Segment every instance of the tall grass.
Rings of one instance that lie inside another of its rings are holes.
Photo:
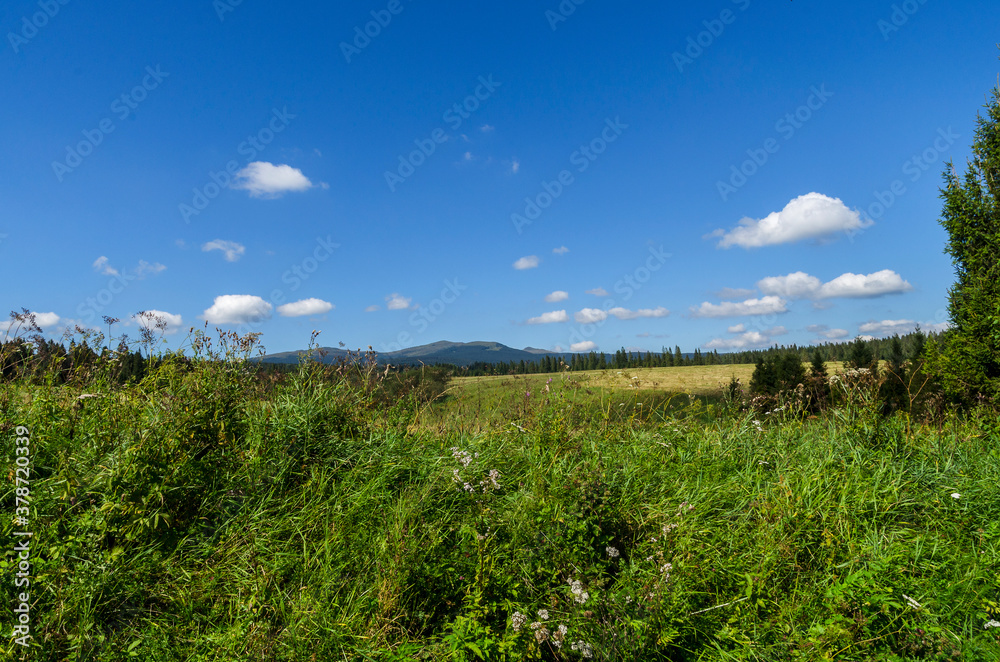
[[[241,360],[166,361],[140,382],[7,383],[0,387],[3,455],[14,465],[14,425],[27,426],[33,435],[32,649],[4,640],[3,655],[41,660],[512,660],[533,659],[973,660],[997,658],[1000,628],[988,628],[1000,597],[1000,445],[992,420],[952,417],[937,427],[921,427],[896,418],[874,422],[859,403],[847,402],[836,414],[808,420],[781,411],[762,418],[684,396],[647,401],[648,394],[597,389],[545,377],[524,387],[520,380],[471,402],[449,392],[428,406],[400,392],[393,403],[380,398],[376,373],[347,374],[306,362],[286,380],[264,381]],[[9,633],[15,592],[9,582],[0,617]],[[13,514],[13,484],[8,482],[1,502]],[[14,527],[6,516],[0,526],[7,541]],[[9,553],[2,572],[13,575]]]

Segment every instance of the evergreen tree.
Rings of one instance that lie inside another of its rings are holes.
[[[949,292],[949,314],[952,326],[943,336],[933,362],[947,393],[955,399],[969,402],[980,396],[995,398],[1000,394],[1000,125],[1000,87],[994,87],[991,98],[985,107],[986,113],[978,115],[971,159],[963,179],[950,162],[944,173],[945,186],[940,192],[945,204],[940,221],[948,233],[949,239],[945,252],[952,257],[956,279]]]

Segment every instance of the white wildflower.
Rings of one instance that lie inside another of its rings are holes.
[[[511,620],[511,624],[515,631],[519,631],[522,626],[527,622],[527,616],[523,614],[518,611],[513,614]]]
[[[917,601],[910,597],[902,593],[902,596],[907,602],[910,607],[914,609],[920,609],[921,605]]]
[[[539,617],[543,620],[548,620],[549,618],[549,612],[545,609],[540,609],[537,613]]]
[[[593,653],[592,649],[589,644],[582,641],[578,641],[573,643],[571,647],[573,651],[580,651],[584,658],[593,658]]]
[[[956,492],[957,493],[952,493],[950,496],[954,499],[959,499],[961,498],[961,494]]]
[[[618,549],[612,546],[606,546],[606,552],[610,558],[619,558],[620,554]]]
[[[1000,621],[992,620],[988,621],[984,624],[984,629],[996,628],[1000,628]]]

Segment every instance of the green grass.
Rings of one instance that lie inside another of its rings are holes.
[[[375,405],[370,392],[306,367],[284,383],[265,384],[225,363],[203,363],[188,371],[167,365],[139,385],[112,387],[97,381],[71,386],[8,384],[0,386],[3,455],[13,469],[16,424],[31,428],[32,646],[25,660],[466,660],[581,659],[584,648],[597,659],[886,660],[997,660],[1000,629],[984,629],[1000,596],[1000,450],[994,421],[952,418],[933,428],[869,418],[861,404],[846,401],[832,414],[811,420],[785,412],[762,417],[729,409],[720,399],[592,384],[572,374],[471,381],[458,385],[433,404]],[[0,625],[10,633],[14,600],[12,556],[0,567],[9,590],[0,608]],[[23,650],[5,638],[2,654],[18,660]],[[14,485],[7,482],[2,502],[13,515]],[[3,538],[13,541],[11,517],[3,518]],[[554,645],[560,624],[568,628],[561,648]],[[528,620],[517,630],[511,621],[517,612]]]

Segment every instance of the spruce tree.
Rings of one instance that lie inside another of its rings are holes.
[[[945,186],[941,191],[944,207],[940,221],[950,238],[945,251],[952,258],[956,279],[949,292],[949,314],[952,327],[945,333],[933,358],[934,366],[947,393],[958,401],[972,402],[980,396],[995,398],[1000,394],[1000,125],[1000,87],[994,87],[991,98],[985,106],[985,113],[978,116],[971,157],[964,177],[959,177],[952,162],[948,163],[944,174]]]

